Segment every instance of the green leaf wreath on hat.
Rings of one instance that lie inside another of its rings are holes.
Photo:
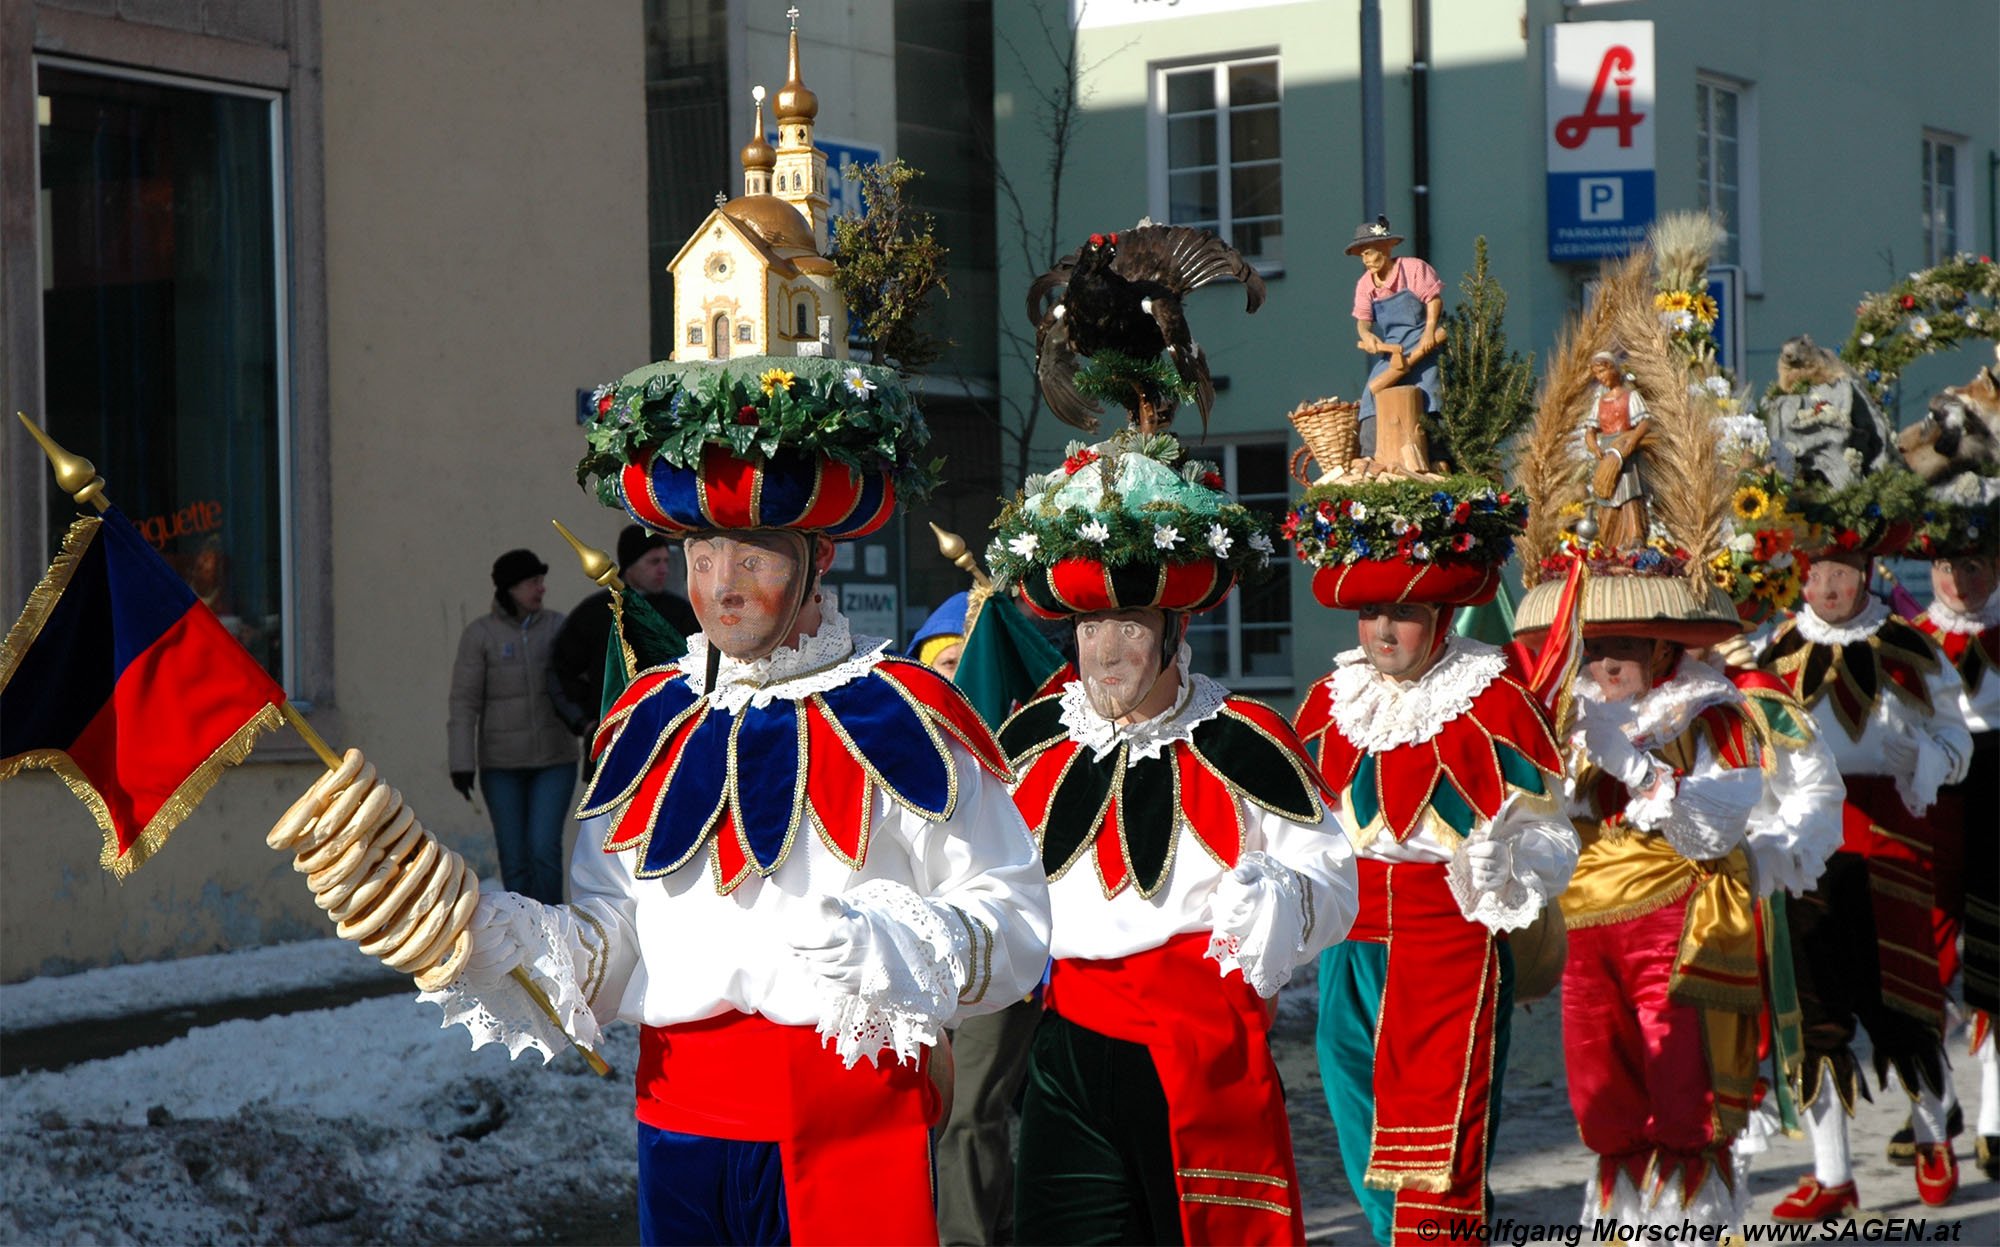
[[[2000,266],[1991,257],[1961,253],[1943,263],[1915,273],[1887,291],[1865,296],[1858,306],[1855,326],[1841,354],[1863,378],[1872,396],[1880,400],[1914,359],[1937,351],[1948,350],[1969,339],[2000,340]]]
[[[620,470],[650,453],[680,468],[698,468],[705,446],[722,446],[740,458],[761,462],[783,448],[818,454],[862,472],[889,471],[902,498],[925,498],[936,484],[940,463],[918,457],[929,436],[923,417],[895,369],[807,356],[776,362],[770,356],[722,362],[659,363],[638,370],[595,391],[595,415],[586,428],[588,452],[578,465],[578,484],[594,487],[604,505],[616,506]]]
[[[986,554],[997,588],[1006,589],[1068,558],[1088,558],[1110,569],[1214,560],[1239,579],[1254,581],[1268,575],[1274,546],[1260,516],[1222,492],[1222,477],[1214,464],[1191,460],[1175,465],[1182,448],[1171,434],[1144,435],[1130,428],[1097,445],[1070,442],[1062,467],[1028,479],[1015,499],[1005,506],[993,525],[997,533]]]

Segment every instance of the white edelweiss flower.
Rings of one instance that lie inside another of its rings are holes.
[[[1391,532],[1396,536],[1400,537],[1415,530],[1416,526],[1407,519],[1401,516],[1392,516],[1390,523]]]
[[[1366,519],[1369,512],[1367,507],[1361,501],[1354,501],[1349,512],[1349,518],[1354,521],[1361,521]]]
[[[1214,523],[1209,527],[1207,539],[1209,545],[1218,557],[1227,557],[1233,545],[1234,538],[1221,523]]]
[[[1430,544],[1422,542],[1417,542],[1412,545],[1411,550],[1412,557],[1418,561],[1429,561],[1432,555]]]
[[[1968,328],[1978,328],[1981,322],[1976,309],[1967,309],[1963,315],[1964,322]]]
[[[1170,550],[1176,547],[1182,539],[1181,533],[1174,527],[1168,524],[1160,524],[1155,527],[1153,534],[1153,541],[1156,548],[1163,550]]]
[[[1709,393],[1718,398],[1727,398],[1731,392],[1729,379],[1717,373],[1707,378],[1704,383]]]
[[[1695,319],[1691,311],[1680,310],[1669,313],[1670,327],[1681,332],[1691,332],[1695,324]]]
[[[1093,519],[1079,527],[1078,534],[1084,540],[1094,542],[1103,542],[1109,539],[1110,531],[1106,525],[1099,520]]]
[[[1871,346],[1875,343],[1876,339],[1872,333],[1864,332],[1859,336],[1858,341],[1861,346],[1866,347]]]
[[[853,393],[865,398],[877,389],[876,384],[865,377],[858,367],[849,367],[844,371],[841,383]]]
[[[1033,533],[1022,533],[1008,540],[1007,545],[1009,550],[1022,559],[1033,561],[1039,542],[1038,535]]]
[[[1269,536],[1261,532],[1251,534],[1248,542],[1251,549],[1267,556],[1274,551],[1274,546]]]
[[[1923,316],[1913,317],[1910,323],[1910,331],[1913,336],[1919,339],[1926,339],[1932,335],[1932,329],[1929,323]]]

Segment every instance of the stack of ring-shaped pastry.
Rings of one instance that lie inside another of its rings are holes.
[[[479,879],[458,854],[440,844],[419,822],[398,791],[378,781],[376,770],[357,750],[349,748],[338,767],[327,772],[280,818],[266,838],[271,848],[295,853],[294,869],[305,874],[317,904],[336,924],[336,933],[392,969],[413,974],[422,990],[437,990],[455,976],[471,950],[467,927],[479,896]]]

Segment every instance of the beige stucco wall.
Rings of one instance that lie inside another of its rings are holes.
[[[525,544],[551,563],[549,605],[564,609],[590,590],[548,523],[560,517],[588,541],[611,547],[620,521],[576,488],[575,393],[647,361],[643,13],[627,0],[430,0],[423,4],[326,4],[323,17],[328,355],[330,359],[333,531],[298,533],[299,542],[333,542],[334,661],[340,741],[364,748],[440,837],[492,871],[491,830],[449,787],[445,769],[446,689],[459,632],[490,600],[489,564],[500,551]],[[165,958],[322,934],[327,926],[288,861],[263,846],[263,831],[318,771],[312,764],[275,762],[273,747],[227,777],[160,855],[122,887],[97,867],[98,834],[87,813],[52,776],[28,775],[0,789],[0,981],[91,965]]]

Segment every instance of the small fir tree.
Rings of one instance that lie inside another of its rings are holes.
[[[1503,322],[1508,296],[1489,272],[1487,239],[1483,235],[1476,239],[1474,269],[1460,278],[1461,302],[1450,314],[1448,335],[1442,349],[1440,411],[1435,420],[1457,470],[1498,479],[1503,467],[1503,446],[1530,422],[1535,410],[1534,356],[1509,352]]]
[[[913,206],[908,190],[923,173],[899,159],[891,162],[851,166],[843,175],[858,185],[863,207],[861,215],[837,217],[833,224],[836,247],[836,284],[859,331],[872,345],[871,363],[881,364],[891,357],[905,371],[916,371],[939,358],[951,343],[918,327],[933,291],[948,294],[947,248],[936,239],[934,216]]]

